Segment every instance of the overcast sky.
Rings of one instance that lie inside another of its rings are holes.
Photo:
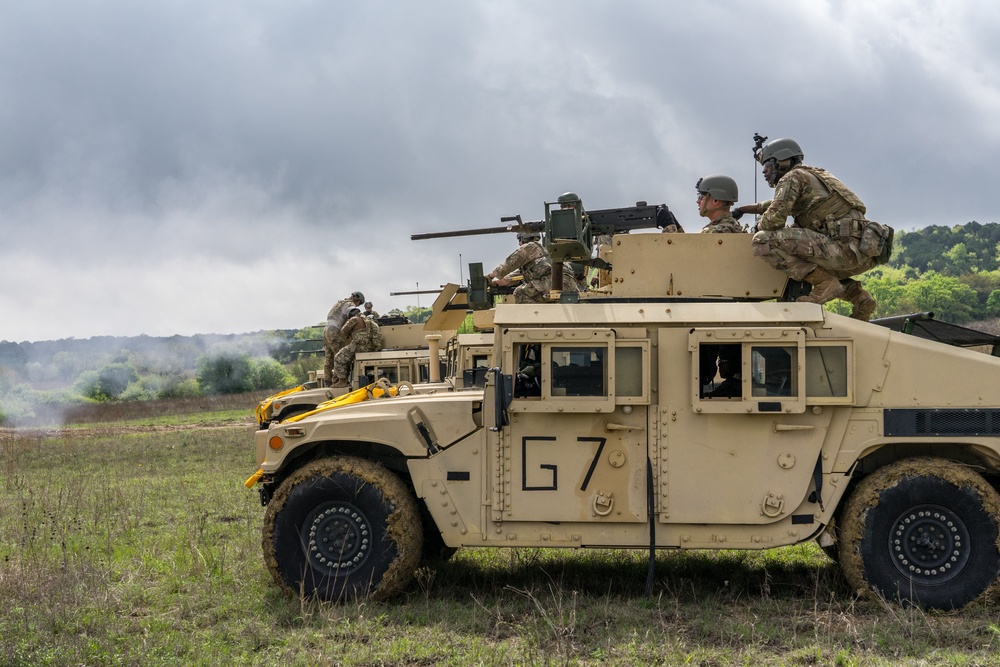
[[[751,154],[753,133],[797,139],[810,163],[835,173],[867,203],[869,217],[902,229],[994,221],[1000,155],[1000,4],[964,0],[722,1],[604,0],[387,2],[378,0],[95,0],[88,2],[34,0],[0,5],[0,279],[0,340],[19,341],[107,335],[234,333],[305,326],[322,321],[333,301],[361,289],[381,312],[417,304],[418,296],[390,297],[389,292],[433,288],[468,277],[467,262],[481,261],[488,271],[517,245],[513,235],[414,242],[410,233],[498,225],[503,214],[540,220],[546,202],[571,189],[592,209],[631,205],[638,200],[667,204],[689,231],[699,229],[693,184],[707,173],[726,173],[737,179],[743,204],[770,196]]]

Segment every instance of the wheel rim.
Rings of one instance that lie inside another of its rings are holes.
[[[914,581],[926,585],[944,584],[959,574],[968,562],[971,550],[971,544],[968,531],[963,521],[954,513],[942,507],[934,505],[919,505],[904,512],[895,519],[889,539],[889,547],[893,562],[899,572]]]
[[[350,503],[339,501],[330,501],[317,506],[306,518],[303,524],[301,534],[311,566],[316,570],[325,574],[340,575],[351,573],[363,565],[370,554],[371,548],[370,530],[366,516]]]

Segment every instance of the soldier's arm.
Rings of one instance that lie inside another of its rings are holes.
[[[345,339],[350,339],[350,337],[357,325],[357,317],[349,318],[346,323],[342,326],[341,332]]]
[[[758,229],[767,231],[779,229],[785,226],[787,218],[792,215],[792,207],[803,193],[804,183],[797,172],[793,170],[780,179],[777,185],[774,197],[763,214],[758,224]]]
[[[521,268],[528,260],[525,249],[529,244],[519,248],[512,253],[488,275],[488,278],[502,278],[515,271]]]

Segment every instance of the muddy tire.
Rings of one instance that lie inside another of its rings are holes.
[[[839,534],[840,562],[848,582],[860,593],[873,593],[888,601],[930,609],[958,609],[979,597],[997,578],[1000,567],[1000,496],[983,477],[966,467],[946,460],[933,458],[914,458],[897,462],[876,471],[861,481],[849,499],[842,514]]]
[[[401,590],[411,579],[422,554],[422,529],[419,511],[412,493],[396,475],[376,463],[352,457],[336,457],[313,462],[292,474],[277,490],[266,511],[263,532],[263,552],[269,569],[278,584],[306,597],[336,602],[368,598],[383,599]]]

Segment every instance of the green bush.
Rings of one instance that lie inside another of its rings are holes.
[[[158,376],[147,376],[129,384],[125,390],[118,396],[119,400],[128,402],[153,400],[159,397],[159,391],[161,382]]]
[[[196,378],[200,387],[205,394],[215,395],[248,392],[253,389],[253,365],[250,358],[246,353],[231,347],[224,347],[220,346],[209,350],[197,360]]]
[[[137,381],[139,377],[135,369],[129,362],[117,362],[106,365],[98,371],[84,371],[77,379],[74,385],[82,396],[99,401],[117,400],[130,384]]]
[[[256,357],[251,359],[252,373],[252,389],[282,389],[287,388],[295,384],[295,379],[287,369],[275,359],[268,357]]]
[[[201,396],[202,392],[198,382],[195,378],[177,374],[165,376],[159,391],[159,398],[195,398]]]
[[[34,393],[29,384],[15,383],[12,375],[4,369],[0,368],[0,424],[31,418],[35,416],[34,408],[36,403]]]

